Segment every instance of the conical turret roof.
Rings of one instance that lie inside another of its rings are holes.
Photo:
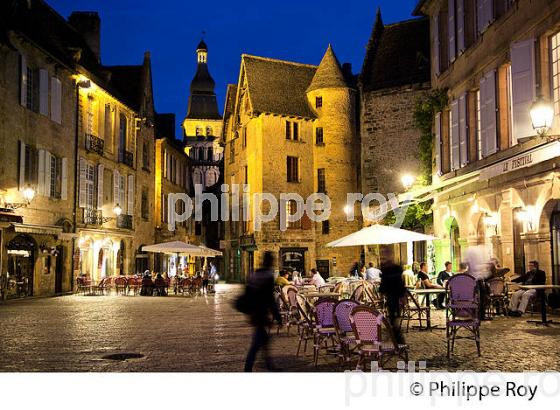
[[[330,44],[329,45],[325,53],[307,90],[308,92],[324,88],[347,88],[348,86],[346,82],[338,60]]]

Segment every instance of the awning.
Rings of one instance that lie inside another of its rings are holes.
[[[148,252],[170,254],[176,254],[186,256],[186,255],[193,256],[210,257],[221,256],[222,252],[211,249],[204,246],[199,246],[180,241],[173,241],[151,245],[143,246],[142,251]]]
[[[31,225],[27,224],[13,223],[12,225],[14,228],[15,232],[20,233],[34,234],[53,235],[58,235],[62,233],[62,227],[58,226],[48,225]]]
[[[331,242],[326,245],[328,247],[348,247],[353,246],[378,245],[384,245],[411,242],[432,240],[439,239],[433,236],[411,231],[384,225],[375,224],[360,230],[337,240]]]

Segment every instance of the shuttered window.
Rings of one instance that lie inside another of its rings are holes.
[[[299,161],[297,157],[293,157],[289,156],[287,158],[287,182],[299,182]]]
[[[442,119],[441,112],[437,112],[435,116],[435,122],[434,126],[435,136],[435,171],[437,175],[442,175],[442,163],[441,152],[442,144],[441,127],[441,123]],[[377,191],[377,189],[374,190]]]
[[[459,107],[458,100],[453,100],[451,103],[449,120],[450,138],[450,158],[451,170],[457,170],[460,166],[459,128]]]
[[[469,159],[468,156],[468,139],[469,141],[467,120],[468,116],[467,107],[467,93],[461,95],[458,101],[458,110],[459,118],[458,122],[459,130],[459,145],[460,167],[463,167],[468,164]]]
[[[461,54],[465,51],[465,0],[456,0],[456,13],[455,17],[456,29],[456,45],[457,43],[456,51],[457,56]]]
[[[319,145],[324,144],[323,129],[322,127],[317,127],[316,130],[316,144]]]
[[[40,69],[39,72],[39,112],[41,115],[48,116],[49,114],[49,75],[47,69]]]
[[[103,198],[104,192],[104,165],[100,164],[97,167],[97,209],[101,210],[103,208],[104,202]]]
[[[482,157],[485,157],[494,153],[497,151],[497,132],[496,109],[496,74],[495,70],[492,70],[483,77],[480,83],[480,120]]]
[[[325,169],[321,168],[317,170],[317,178],[318,188],[317,192],[320,193],[326,193],[326,182]]]
[[[552,88],[552,92],[555,115],[560,117],[560,32],[551,37],[550,42],[550,54],[552,80],[551,82]]]
[[[482,159],[482,143],[481,120],[481,107],[480,90],[476,90],[475,100],[476,104],[476,108],[475,112],[476,120],[475,119],[476,127],[476,136],[477,158],[478,160]]]
[[[440,37],[439,20],[439,16],[437,13],[433,18],[433,22],[432,27],[433,25],[432,40],[433,44],[432,45],[434,64],[434,71],[436,76],[440,74]]]
[[[133,176],[132,174],[128,176],[128,202],[127,206],[128,210],[128,215],[134,215],[135,197],[135,181],[134,174]]]
[[[455,60],[456,54],[456,29],[455,0],[448,0],[448,51],[449,61],[452,62]]]
[[[494,19],[493,10],[493,0],[477,0],[477,27],[478,33],[484,32]]]
[[[50,114],[53,121],[60,124],[62,121],[62,84],[60,80],[55,77],[51,77],[51,99],[50,97],[51,104],[51,110]]]
[[[512,143],[516,144],[518,139],[535,135],[530,118],[530,108],[535,99],[535,39],[529,39],[524,41],[514,43],[511,47],[511,70],[512,92],[512,110],[513,128]]]

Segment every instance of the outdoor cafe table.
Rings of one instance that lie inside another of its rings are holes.
[[[431,305],[429,295],[434,294],[438,294],[447,293],[446,289],[442,288],[428,288],[424,289],[410,289],[410,292],[419,295],[424,295],[425,297],[426,305],[427,309],[426,320],[427,323],[426,330],[439,329],[436,326],[432,327],[431,322]]]
[[[546,300],[546,290],[555,289],[560,289],[560,285],[524,285],[513,282],[508,282],[508,284],[517,286],[520,290],[536,290],[541,300],[541,321],[529,320],[526,322],[541,324],[547,326],[554,321],[547,319]]]

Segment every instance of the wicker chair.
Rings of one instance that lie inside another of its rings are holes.
[[[325,298],[319,300],[315,305],[315,311],[314,309],[315,319],[314,356],[314,361],[315,367],[317,367],[319,354],[321,349],[323,346],[328,352],[328,341],[331,341],[331,347],[335,348],[335,341],[336,331],[334,325],[334,307],[337,302],[335,299]]]
[[[488,297],[486,309],[487,314],[490,318],[494,314],[493,309],[495,307],[497,315],[500,310],[507,316],[508,310],[508,297],[506,284],[503,278],[492,278],[486,282],[488,289]]]
[[[446,324],[447,354],[448,358],[453,351],[456,339],[465,339],[474,340],[476,344],[478,355],[481,356],[480,339],[480,327],[479,304],[480,293],[476,278],[468,274],[458,274],[453,276],[447,281],[446,286],[448,293]],[[467,336],[457,336],[459,329],[464,329],[471,334]]]
[[[352,345],[355,345],[355,339],[351,323],[350,322],[350,314],[355,307],[359,306],[359,303],[350,299],[346,299],[338,301],[334,307],[334,322],[339,353],[339,362],[341,367],[344,367],[344,365],[351,362],[352,350]]]
[[[427,319],[429,312],[429,308],[427,307],[421,306],[415,296],[408,290],[406,290],[406,295],[401,298],[401,323],[405,320],[407,321],[406,332],[410,331],[409,330],[411,320],[418,320],[420,329],[423,329],[422,322],[424,319],[427,325]]]
[[[316,328],[313,319],[313,308],[309,305],[304,297],[299,294],[296,297],[296,301],[298,312],[301,318],[300,324],[298,330],[299,337],[297,350],[296,353],[296,358],[300,352],[302,343],[304,343],[304,348],[303,352],[305,356],[307,349],[307,345],[310,340],[314,340]]]

